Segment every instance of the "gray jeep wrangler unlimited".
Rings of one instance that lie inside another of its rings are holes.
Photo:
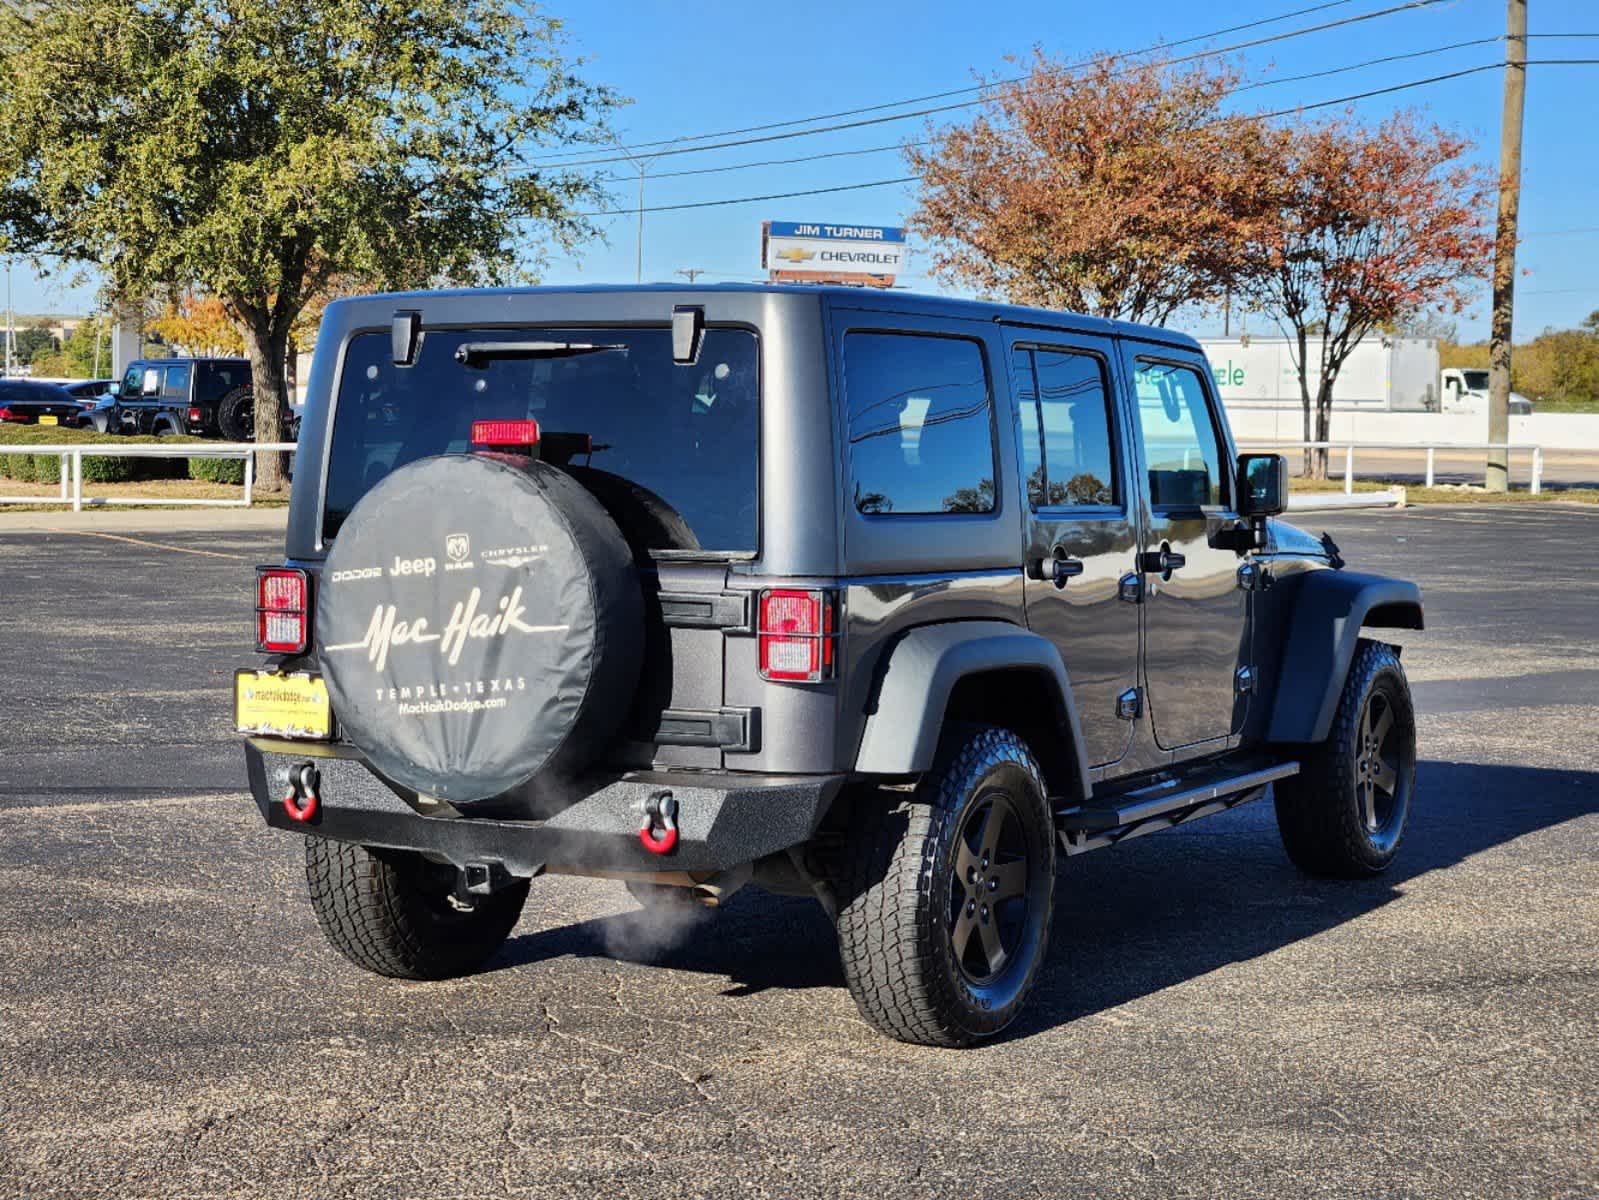
[[[258,569],[258,666],[236,674],[235,711],[256,804],[269,825],[304,835],[313,907],[330,942],[356,964],[389,977],[436,978],[474,970],[509,936],[535,876],[567,872],[619,879],[646,905],[718,902],[745,884],[816,897],[835,920],[848,985],[868,1021],[907,1041],[962,1046],[996,1033],[1017,1015],[1046,953],[1058,860],[1225,810],[1273,791],[1286,851],[1305,870],[1342,877],[1381,872],[1397,852],[1412,797],[1416,751],[1412,706],[1398,651],[1368,631],[1423,626],[1414,584],[1344,570],[1335,547],[1280,522],[1288,473],[1281,457],[1236,453],[1197,343],[1173,332],[1022,308],[835,288],[724,286],[465,291],[365,297],[329,306],[316,351],[282,565]]]

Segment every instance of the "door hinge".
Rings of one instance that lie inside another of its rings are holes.
[[[1255,676],[1251,666],[1242,666],[1235,672],[1235,693],[1239,695],[1246,695],[1252,693],[1255,688]]]
[[[1117,697],[1116,706],[1116,714],[1119,719],[1128,720],[1135,720],[1141,715],[1142,705],[1142,693],[1140,688],[1134,687],[1126,690]]]
[[[1144,592],[1142,576],[1135,572],[1129,572],[1121,577],[1118,582],[1118,597],[1121,601],[1133,604],[1138,604],[1142,603]]]

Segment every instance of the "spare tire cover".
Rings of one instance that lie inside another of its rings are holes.
[[[383,776],[419,793],[461,804],[500,795],[541,773],[569,774],[588,764],[615,734],[634,697],[643,636],[640,586],[624,538],[600,504],[572,478],[547,464],[484,456],[449,455],[417,461],[392,472],[361,499],[341,527],[324,567],[316,609],[316,650],[341,731]]]

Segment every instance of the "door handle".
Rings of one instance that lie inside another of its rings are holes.
[[[1069,579],[1082,575],[1085,570],[1085,564],[1080,560],[1074,559],[1061,547],[1057,547],[1049,558],[1035,560],[1030,566],[1029,575],[1034,579],[1051,581],[1056,588],[1064,588]]]
[[[1145,573],[1158,574],[1164,579],[1169,579],[1172,573],[1186,565],[1186,555],[1171,550],[1169,543],[1163,543],[1160,549],[1155,551],[1146,551],[1140,554],[1139,559],[1140,570]]]

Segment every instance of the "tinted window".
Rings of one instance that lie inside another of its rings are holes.
[[[426,456],[468,452],[473,421],[536,419],[542,433],[541,458],[570,468],[603,500],[634,540],[650,549],[751,553],[756,549],[759,422],[757,340],[750,331],[707,329],[697,364],[674,364],[669,327],[642,329],[426,330],[415,366],[395,367],[389,330],[357,335],[349,344],[337,399],[325,499],[324,536],[331,539],[358,499],[394,469]],[[507,342],[580,343],[610,348],[561,356],[485,358],[473,367],[455,361],[461,344]],[[586,434],[593,452],[581,451]]]
[[[186,396],[188,391],[190,372],[190,365],[184,365],[167,367],[165,375],[165,393],[170,396]]]
[[[1224,505],[1225,497],[1219,440],[1199,373],[1191,367],[1140,361],[1135,378],[1137,409],[1149,472],[1151,503],[1156,508],[1188,508]]]
[[[1105,507],[1119,504],[1117,474],[1114,463],[1109,388],[1103,363],[1096,355],[1042,347],[1017,349],[1018,404],[1024,475],[1032,507]]]
[[[845,340],[844,359],[850,469],[855,506],[860,512],[874,514],[978,513],[994,511],[994,456],[988,380],[980,344],[964,339],[901,334],[849,333]]]

